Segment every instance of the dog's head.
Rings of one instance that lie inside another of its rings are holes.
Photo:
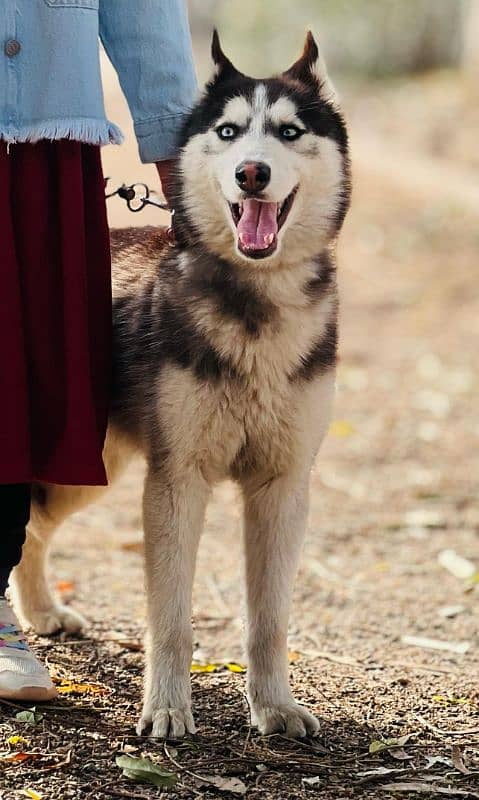
[[[269,267],[283,263],[292,263],[319,253],[340,230],[349,202],[349,165],[346,127],[324,64],[312,34],[308,33],[302,55],[289,69],[277,77],[264,80],[250,78],[238,71],[222,51],[218,36],[215,31],[212,46],[215,72],[203,96],[185,123],[181,136],[181,197],[179,201],[179,224],[190,231],[190,242],[198,241],[218,255],[244,265]]]

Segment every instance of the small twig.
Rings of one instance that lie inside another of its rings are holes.
[[[458,674],[458,670],[453,668],[434,666],[428,666],[428,665],[397,661],[397,662],[386,664],[383,666],[388,667],[393,667],[397,666],[407,668],[412,670],[425,671],[433,673],[442,674]]]
[[[364,664],[357,660],[347,656],[339,656],[329,652],[319,650],[313,651],[299,650],[300,653],[308,657],[321,659],[344,665],[361,668],[365,668]]]
[[[47,772],[53,771],[59,769],[64,766],[69,765],[71,761],[72,750],[69,750],[66,757],[64,761],[58,762],[56,764],[37,770],[35,774],[41,774]]]
[[[425,727],[437,734],[443,736],[458,736],[469,735],[479,733],[479,726],[474,728],[455,730],[449,730],[441,729],[426,720],[425,718],[418,714],[414,714],[415,718]]]
[[[7,706],[18,709],[23,710],[25,710],[27,706],[25,705],[20,705],[6,700],[2,698],[0,698],[0,703]]]
[[[145,800],[145,795],[132,792],[128,792],[127,790],[117,789],[114,785],[117,781],[113,781],[110,783],[98,785],[86,796],[85,800],[90,800],[90,798],[93,798],[96,793],[101,791],[102,795],[106,792],[107,794],[115,796],[135,799],[140,800]]]
[[[214,786],[213,782],[209,781],[205,778],[191,771],[185,767],[180,764],[171,754],[168,749],[166,742],[163,745],[164,752],[168,758],[180,772],[184,772],[202,783],[208,783]],[[204,795],[192,787],[185,784],[181,784],[186,788],[193,792],[196,796],[201,797]]]

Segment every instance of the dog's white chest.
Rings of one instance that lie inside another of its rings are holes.
[[[293,389],[284,382],[282,387],[276,386],[275,391],[267,381],[243,383],[234,380],[215,384],[198,381],[190,371],[171,366],[164,370],[158,397],[158,411],[161,427],[164,432],[170,457],[178,469],[201,468],[208,480],[214,481],[236,476],[248,469],[269,469],[270,464],[279,464],[290,457],[294,414]]]

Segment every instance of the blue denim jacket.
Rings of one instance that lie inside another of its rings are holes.
[[[99,46],[100,38],[117,72],[133,118],[141,159],[146,162],[161,160],[174,154],[176,130],[197,92],[185,0],[0,0],[0,138],[9,142],[19,142],[66,138],[97,144],[122,141],[121,131],[105,117],[100,71]]]

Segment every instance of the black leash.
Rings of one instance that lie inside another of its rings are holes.
[[[141,183],[136,183],[129,186],[123,184],[113,192],[104,194],[106,199],[116,196],[118,196],[125,201],[129,210],[134,213],[140,212],[148,205],[153,206],[159,209],[168,211],[171,216],[170,224],[165,232],[166,240],[170,247],[175,247],[177,243],[174,226],[174,218],[175,210],[167,204],[156,199],[152,198],[148,185]],[[109,178],[106,178],[104,182],[106,189]]]

